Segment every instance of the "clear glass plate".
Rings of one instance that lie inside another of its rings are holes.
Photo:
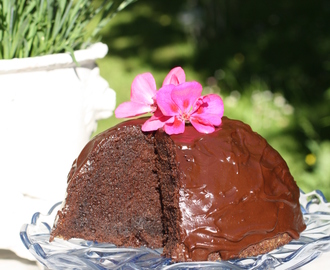
[[[177,263],[171,263],[171,260],[161,257],[162,249],[156,250],[145,248],[118,248],[111,244],[97,243],[80,239],[74,239],[67,241],[56,239],[50,243],[49,240],[50,233],[57,211],[61,204],[59,203],[55,204],[46,215],[35,213],[32,218],[31,223],[23,225],[20,234],[21,239],[26,247],[36,258],[40,263],[51,269],[135,269],[200,269],[204,268],[211,269],[296,269],[308,263],[316,258],[324,252],[330,251],[330,203],[328,203],[320,191],[315,191],[306,194],[301,191],[300,201],[301,207],[307,227],[301,235],[300,240],[295,240],[284,246],[267,254],[245,259],[240,259],[227,261],[209,262]]]

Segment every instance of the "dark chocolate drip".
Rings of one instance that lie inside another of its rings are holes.
[[[191,126],[187,126],[183,134],[170,136],[179,149],[176,151],[181,175],[180,206],[182,217],[181,231],[182,239],[190,256],[194,261],[202,253],[206,260],[208,254],[220,250],[221,258],[226,259],[237,257],[241,250],[248,246],[259,242],[266,237],[271,238],[281,233],[287,232],[293,238],[298,238],[300,233],[305,227],[299,204],[299,190],[293,179],[285,162],[279,154],[259,135],[253,132],[249,126],[239,121],[224,117],[222,124],[214,133],[208,134],[199,133]]]

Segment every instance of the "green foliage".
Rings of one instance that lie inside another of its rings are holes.
[[[3,0],[0,3],[0,18],[1,22],[0,29],[0,59],[6,59],[30,57],[62,52],[66,51],[71,52],[78,49],[84,49],[94,41],[98,36],[100,31],[111,19],[117,13],[134,0],[119,0],[109,1],[105,0],[99,3],[90,0]],[[89,27],[93,22],[96,26],[91,29]]]

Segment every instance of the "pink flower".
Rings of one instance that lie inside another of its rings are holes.
[[[167,134],[176,134],[183,133],[185,129],[185,123],[190,122],[200,133],[210,133],[214,131],[216,126],[220,125],[224,109],[222,100],[218,95],[212,94],[201,97],[202,87],[198,82],[186,82],[185,73],[181,67],[176,67],[171,70],[165,78],[161,89],[157,91],[155,80],[150,73],[144,73],[135,77],[132,84],[130,101],[123,103],[116,108],[115,112],[116,118],[125,118],[137,116],[147,113],[153,114],[142,126],[142,131],[151,131],[163,128]]]
[[[219,126],[221,124],[222,120],[221,121],[224,111],[224,106],[221,97],[215,94],[210,94],[205,96],[200,97],[198,101],[199,105],[196,109],[192,115],[191,113],[190,121],[197,130],[202,133],[211,133],[215,131],[215,126]]]
[[[120,104],[115,111],[115,116],[118,118],[127,118],[141,115],[147,113],[151,113],[155,112],[157,108],[157,104],[155,99],[157,91],[155,80],[151,73],[142,73],[144,74],[137,75],[133,81],[131,87],[131,92],[130,101]],[[177,67],[172,69],[164,79],[163,86],[170,84],[177,85],[185,81],[185,73],[181,67]]]
[[[172,117],[170,116],[164,116],[162,112],[158,107],[157,109],[154,113],[142,126],[142,131],[153,131],[162,128],[165,124],[166,123],[172,123],[173,121]]]
[[[157,107],[156,105],[155,98],[157,90],[156,85],[154,78],[151,73],[144,73],[135,77],[133,81],[131,86],[131,90],[130,101],[120,104],[115,111],[116,118],[124,118],[136,116],[155,111]]]
[[[200,133],[210,133],[214,131],[216,126],[220,126],[223,113],[223,104],[222,100],[218,95],[212,94],[201,97],[202,87],[198,82],[186,82],[176,85],[172,84],[164,85],[158,92],[156,98],[159,110],[149,119],[145,123],[142,127],[143,131],[157,130],[163,126],[165,131],[168,135],[183,133],[185,129],[185,123],[190,122]]]
[[[176,67],[172,69],[165,78],[162,86],[171,84],[178,85],[181,83],[185,82],[185,75],[184,70],[180,67]]]

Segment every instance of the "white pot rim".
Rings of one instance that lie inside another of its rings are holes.
[[[67,53],[61,53],[42,56],[23,58],[19,58],[0,60],[0,74],[4,74],[21,72],[34,70],[47,69],[55,69],[60,68],[75,67],[76,64],[70,54],[71,53],[65,52]],[[73,53],[75,57],[77,62],[81,64],[96,61],[94,60],[102,58],[108,53],[108,48],[106,44],[98,42],[83,50],[78,50]]]

